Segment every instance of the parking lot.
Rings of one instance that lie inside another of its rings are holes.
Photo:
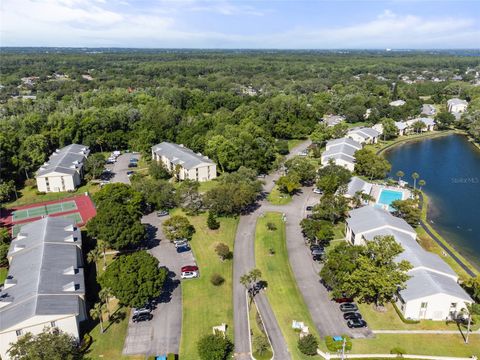
[[[128,166],[131,158],[140,159],[141,154],[137,153],[124,153],[119,156],[114,164],[106,164],[105,168],[111,171],[112,175],[113,175],[110,180],[111,183],[121,183],[130,184],[130,180],[127,174],[128,171],[135,171],[136,168],[129,168]]]
[[[161,266],[166,267],[170,273],[164,289],[164,293],[159,298],[155,309],[152,311],[153,317],[151,321],[147,321],[134,323],[130,317],[127,336],[125,342],[123,352],[124,355],[142,354],[155,355],[165,354],[169,352],[178,353],[181,334],[182,318],[182,302],[180,282],[180,270],[182,266],[196,264],[193,255],[191,251],[181,253],[177,253],[174,245],[164,238],[161,228],[161,224],[169,217],[157,217],[156,212],[142,217],[142,223],[147,224],[147,230],[151,236],[149,244],[151,248],[148,251],[158,259]],[[196,281],[194,279],[182,281]]]

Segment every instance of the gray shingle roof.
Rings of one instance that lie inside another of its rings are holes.
[[[452,98],[447,101],[447,104],[451,106],[453,105],[457,105],[461,104],[466,105],[469,103],[467,101],[456,98]]]
[[[422,112],[420,113],[427,115],[431,115],[435,114],[436,110],[434,106],[430,104],[423,104],[422,107]]]
[[[427,126],[433,126],[435,125],[435,121],[434,120],[430,118],[423,117],[421,118],[417,118],[410,120],[406,121],[406,123],[408,126],[412,126],[414,123],[419,121],[424,123]]]
[[[328,115],[324,117],[323,120],[328,126],[333,126],[342,122],[345,120],[345,117],[340,115]]]
[[[344,137],[342,138],[331,140],[326,143],[326,147],[327,149],[333,146],[340,145],[346,145],[351,147],[357,150],[360,150],[362,147],[362,145],[352,139],[347,137]]]
[[[365,206],[360,208],[351,210],[349,213],[349,218],[347,219],[347,223],[352,230],[357,234],[383,228],[395,228],[405,232],[415,234],[414,229],[404,220],[391,215],[388,211],[371,206]]]
[[[12,241],[9,252],[10,266],[7,279],[4,287],[0,293],[0,301],[5,302],[0,309],[0,330],[11,328],[35,315],[53,314],[58,315],[79,314],[79,296],[85,295],[85,290],[81,249],[81,232],[73,226],[73,221],[57,217],[47,217],[37,221],[24,225],[19,236]],[[73,236],[78,239],[74,243]]]
[[[346,194],[344,195],[348,195],[352,197],[359,191],[360,191],[366,194],[370,194],[372,188],[372,184],[369,183],[358,177],[354,176],[354,178],[353,176],[348,184]]]
[[[341,145],[336,145],[329,147],[329,149],[323,152],[322,157],[329,156],[329,155],[342,154],[349,157],[354,158],[354,154],[358,150],[350,146],[343,144],[339,144]]]
[[[396,126],[398,130],[404,130],[409,126],[406,123],[402,122],[395,122],[395,126]]]
[[[196,153],[191,150],[180,145],[175,144],[166,142],[163,142],[152,147],[152,151],[158,155],[163,156],[169,159],[172,163],[176,164],[180,164],[183,168],[188,169],[192,169],[200,165],[205,164],[214,164],[214,162],[207,157]]]
[[[458,284],[455,280],[448,276],[444,276],[436,273],[425,270],[417,270],[411,278],[407,281],[405,289],[400,291],[401,297],[406,301],[413,300],[440,293],[456,297],[467,302],[472,302],[472,300],[462,287],[458,285]]]
[[[40,168],[37,172],[37,176],[41,176],[52,172],[56,172],[68,174],[73,174],[80,171],[83,166],[85,160],[89,153],[89,149],[87,146],[76,144],[71,144],[52,153],[48,161],[43,165]]]
[[[353,129],[348,132],[348,135],[352,134],[356,134],[364,138],[365,139],[378,137],[380,134],[381,133],[372,128],[368,127],[363,127],[359,128]]]

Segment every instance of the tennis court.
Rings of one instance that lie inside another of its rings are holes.
[[[83,220],[81,215],[79,212],[77,212],[69,214],[65,215],[61,215],[57,217],[69,219],[73,220],[75,224],[83,223]],[[22,224],[17,224],[13,226],[12,233],[13,237],[16,237],[18,233],[19,233],[22,226],[27,224],[28,223],[24,223]]]
[[[28,209],[17,210],[13,212],[13,221],[25,220],[26,219],[44,216],[73,210],[77,209],[76,201],[68,201],[66,202],[50,204],[27,208]]]

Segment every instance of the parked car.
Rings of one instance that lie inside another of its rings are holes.
[[[306,209],[306,211],[312,211],[313,210],[313,206],[307,206]]]
[[[130,162],[128,165],[129,169],[130,168],[138,167],[138,164],[134,162]]]
[[[344,303],[340,305],[340,310],[343,312],[351,312],[358,311],[358,308],[356,304],[352,303]]]
[[[136,172],[132,171],[127,171],[126,175],[127,173],[127,176],[130,176],[134,174]]]
[[[316,255],[312,255],[312,259],[315,261],[322,261],[324,258],[324,254],[314,254]]]
[[[314,188],[313,191],[315,194],[322,194],[322,190],[318,188]]]
[[[346,314],[345,312],[343,316],[345,320],[358,319],[362,319],[362,317],[360,313],[356,312],[347,312]]]
[[[169,215],[169,211],[167,210],[159,210],[161,211],[157,211],[157,216],[160,217],[166,216]]]
[[[310,248],[311,251],[316,250],[322,250],[323,252],[324,248],[323,247],[317,244],[312,244],[311,243]]]
[[[347,326],[350,328],[362,328],[367,326],[367,322],[361,319],[351,319],[347,321]]]
[[[302,150],[304,151],[299,152],[299,156],[307,156],[308,155],[308,151],[306,150]]]
[[[354,299],[348,296],[344,293],[341,294],[343,295],[334,299],[337,303],[351,303],[355,300]]]
[[[134,322],[149,321],[153,318],[153,315],[149,312],[141,312],[143,313],[134,314],[132,318],[133,323]]]
[[[109,158],[104,162],[107,164],[114,164],[116,160],[111,158]]]
[[[183,245],[185,246],[180,246],[176,248],[177,253],[181,253],[185,252],[190,251],[190,247],[187,245]]]
[[[184,279],[188,279],[197,278],[198,276],[198,272],[196,271],[186,271],[181,273],[181,278]]]
[[[311,251],[311,255],[314,256],[323,256],[325,253],[326,252],[322,249],[315,249]]]
[[[199,269],[198,266],[192,265],[186,265],[181,268],[181,272],[186,272],[197,271],[197,273]]]
[[[129,162],[132,163],[136,163],[140,160],[137,158],[130,158]]]
[[[173,241],[175,248],[176,248],[184,246],[188,246],[188,241],[185,239],[181,239],[179,240],[175,240]]]
[[[151,310],[147,304],[145,307],[141,308],[134,308],[133,311],[133,315],[137,315],[145,313],[150,313],[151,311]]]

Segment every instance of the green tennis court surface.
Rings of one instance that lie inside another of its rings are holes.
[[[16,221],[53,214],[63,212],[69,211],[77,209],[77,206],[74,200],[66,202],[44,205],[30,208],[21,210],[13,211],[13,221]]]
[[[57,217],[69,219],[73,220],[76,224],[84,222],[83,221],[83,220],[80,213],[78,212],[74,213],[60,216]],[[12,232],[13,232],[13,237],[16,237],[18,233],[19,233],[22,226],[27,224],[29,223],[26,223],[22,224],[18,224],[14,225]]]

